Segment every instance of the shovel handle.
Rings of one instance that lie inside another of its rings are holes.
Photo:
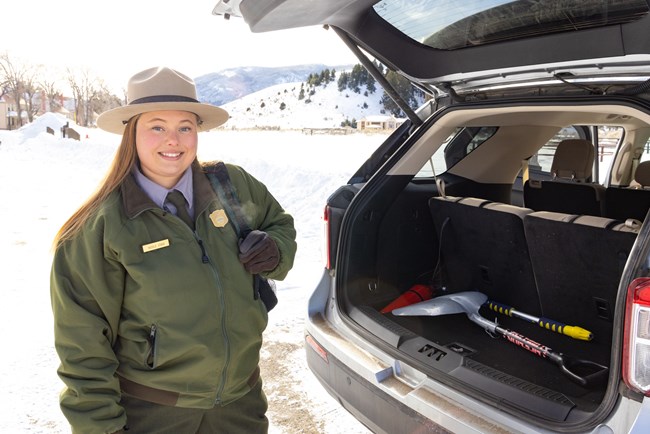
[[[572,357],[559,353],[554,353],[557,357],[558,361],[555,361],[565,375],[566,375],[575,382],[586,388],[590,388],[603,383],[608,379],[608,367],[602,365],[592,361]]]
[[[608,371],[607,367],[594,362],[572,357],[552,351],[549,347],[538,343],[516,332],[496,326],[495,331],[500,334],[510,342],[527,350],[539,356],[550,360],[560,367],[561,371],[573,381],[582,386],[589,388],[601,383],[608,378]]]
[[[520,311],[511,306],[491,300],[487,300],[486,305],[493,311],[509,316],[518,318],[536,324],[545,329],[571,337],[575,339],[589,341],[593,339],[593,335],[590,331],[578,326],[569,325],[544,317],[539,317],[526,313]]]

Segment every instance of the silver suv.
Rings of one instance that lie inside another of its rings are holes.
[[[242,15],[254,32],[325,24],[345,42],[408,118],[343,186],[333,193],[325,206],[327,264],[309,302],[305,350],[309,366],[321,383],[344,407],[375,432],[529,432],[650,433],[650,225],[646,217],[650,204],[650,8],[646,0],[425,0],[415,1],[393,0],[230,0],[217,4],[214,14]],[[385,78],[384,67],[397,73],[427,95],[422,107],[411,108]]]

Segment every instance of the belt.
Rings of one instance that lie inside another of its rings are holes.
[[[179,392],[174,392],[155,388],[140,384],[122,377],[118,376],[122,392],[139,399],[161,405],[170,406],[175,406],[177,403],[180,396]],[[247,385],[251,388],[257,384],[260,376],[260,370],[257,366],[247,381]]]

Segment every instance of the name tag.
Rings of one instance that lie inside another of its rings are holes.
[[[163,239],[165,240],[162,240],[147,244],[143,245],[142,248],[143,252],[145,253],[159,249],[164,248],[169,246],[170,244],[168,239]]]

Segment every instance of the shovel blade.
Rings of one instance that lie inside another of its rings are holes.
[[[393,310],[392,313],[398,316],[437,316],[461,313],[470,314],[478,311],[480,307],[487,299],[487,295],[474,291],[462,292],[436,297],[436,298]]]

